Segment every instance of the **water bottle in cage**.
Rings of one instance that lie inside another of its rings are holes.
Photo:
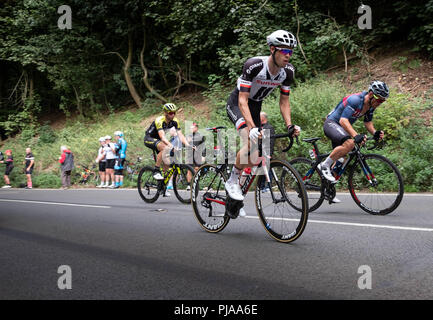
[[[316,159],[316,156],[315,149],[310,149],[309,152],[310,158],[314,160]]]
[[[240,186],[244,186],[243,185],[245,182],[247,178],[250,174],[251,172],[251,168],[245,168],[242,172],[240,178],[239,177],[239,182]]]

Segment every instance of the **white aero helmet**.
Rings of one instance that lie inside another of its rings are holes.
[[[111,136],[107,135],[106,137],[105,135],[105,140],[110,140],[113,138]]]
[[[267,43],[270,47],[270,45],[277,46],[287,46],[291,48],[295,48],[297,45],[297,41],[294,35],[291,33],[284,30],[277,30],[269,35],[268,37],[267,35]]]
[[[105,142],[106,138],[105,140],[105,137],[100,137],[99,140],[99,142]]]
[[[115,131],[114,134],[116,136],[122,137],[123,136],[123,132],[121,131]]]

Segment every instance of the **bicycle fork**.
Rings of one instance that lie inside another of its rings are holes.
[[[377,185],[377,181],[374,175],[368,165],[365,161],[365,158],[361,157],[358,157],[358,161],[360,162],[363,172],[366,178],[372,187],[378,186]]]

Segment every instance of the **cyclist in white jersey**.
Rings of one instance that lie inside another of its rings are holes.
[[[96,187],[101,188],[105,186],[106,176],[106,167],[105,150],[104,152],[105,144],[105,137],[100,137],[102,138],[99,138],[100,147],[98,151],[98,155],[96,159],[96,163],[98,163],[99,167],[99,174],[101,182],[101,183]],[[107,181],[107,185],[108,187],[108,183]]]
[[[299,135],[298,127],[294,126],[291,119],[291,112],[289,100],[290,87],[294,80],[294,76],[295,68],[288,62],[297,44],[297,41],[294,35],[284,30],[277,30],[267,37],[267,43],[270,48],[270,55],[251,58],[247,60],[243,67],[242,74],[238,79],[236,87],[228,99],[226,109],[229,117],[239,131],[243,142],[243,146],[238,153],[230,176],[225,185],[226,191],[233,200],[243,201],[243,196],[238,181],[240,173],[246,168],[255,165],[250,159],[256,157],[254,154],[248,157],[248,163],[242,163],[241,158],[249,152],[250,148],[249,140],[255,142],[261,135],[259,128],[261,127],[260,116],[261,106],[263,99],[271,93],[276,87],[280,86],[280,111],[289,132],[295,135]]]
[[[114,188],[115,186],[114,168],[116,159],[117,157],[115,144],[111,142],[112,137],[110,136],[106,136],[105,139],[106,144],[104,148],[106,163],[106,183],[104,187]],[[109,185],[109,181],[111,178],[111,185]]]

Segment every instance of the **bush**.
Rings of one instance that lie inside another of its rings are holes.
[[[33,178],[32,176],[33,187],[40,188],[60,188],[61,186],[61,179],[60,174],[48,173],[39,173],[41,174],[33,175]]]
[[[47,124],[42,126],[41,126],[39,130],[39,143],[42,144],[49,144],[53,143],[57,140],[57,136],[53,129]]]

